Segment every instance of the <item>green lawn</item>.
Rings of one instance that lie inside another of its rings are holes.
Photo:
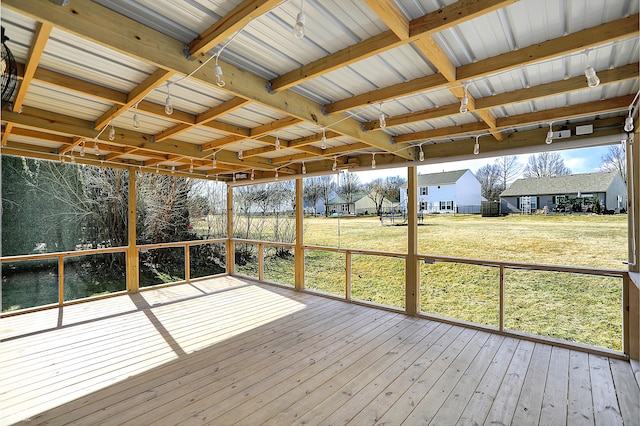
[[[557,216],[510,216],[498,218],[484,218],[472,215],[434,215],[426,217],[419,227],[419,253],[424,254],[493,260],[619,269],[626,269],[623,263],[627,258],[627,215],[605,216],[567,215]],[[505,282],[505,327],[512,330],[558,338],[617,350],[621,350],[621,279],[555,272],[507,270]],[[423,312],[497,327],[499,322],[499,270],[494,267],[439,262],[435,264],[422,264],[420,270],[421,308]],[[407,226],[382,226],[377,218],[305,218],[304,244],[312,245],[394,252],[406,252]],[[404,263],[402,259],[354,254],[352,261],[352,298],[404,309]],[[309,288],[345,297],[345,254],[308,249],[305,260],[305,285]],[[270,279],[278,282],[278,274],[274,270],[275,261],[270,264]],[[286,263],[289,278],[291,265]]]

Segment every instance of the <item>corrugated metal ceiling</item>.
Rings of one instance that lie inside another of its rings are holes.
[[[587,64],[601,72],[640,62],[638,32],[587,49],[569,45],[566,52],[524,65],[463,80],[396,93],[391,88],[439,73],[439,61],[409,42],[302,81],[287,89],[323,106],[372,92],[365,100],[323,121],[303,107],[299,113],[305,120],[279,129],[278,125],[249,139],[239,139],[212,149],[229,151],[228,162],[239,170],[253,168],[272,173],[277,157],[296,155],[318,163],[317,170],[330,169],[332,157],[362,153],[361,141],[371,140],[364,130],[328,140],[323,151],[319,139],[287,149],[262,153],[260,163],[239,162],[231,155],[239,151],[269,146],[276,135],[286,143],[312,137],[343,122],[377,122],[380,108],[389,119],[458,103],[463,84],[475,100],[583,76]],[[336,52],[343,51],[343,60],[349,60],[352,48],[388,31],[384,16],[380,16],[363,1],[308,0],[303,3],[306,16],[305,37],[298,40],[291,35],[291,25],[300,9],[300,1],[280,1],[269,11],[250,21],[236,34],[231,32],[203,57],[191,62],[191,70],[225,46],[219,60],[228,84],[223,89],[197,77],[185,78],[180,72],[168,78],[173,106],[180,116],[163,116],[161,110],[167,96],[166,82],[144,96],[145,108],[128,108],[113,119],[114,126],[151,136],[202,120],[210,110],[236,98],[245,84],[243,72],[269,81],[317,61],[319,67]],[[455,68],[481,63],[528,47],[638,14],[638,0],[521,0],[431,34],[437,46]],[[121,93],[123,101],[157,70],[157,65],[93,40],[90,34],[76,34],[55,24],[37,67]],[[187,44],[220,20],[230,19],[233,9],[250,1],[95,0],[97,4]],[[213,151],[209,144],[229,139],[233,134],[223,130],[225,124],[243,128],[251,138],[253,129],[295,116],[281,91],[273,96],[273,104],[248,98],[248,103],[213,118],[220,123],[212,128],[200,125],[172,133],[170,140],[206,147],[201,157],[210,159]],[[36,75],[29,87],[23,106],[92,122],[120,104],[91,92],[82,93]],[[631,95],[639,91],[637,74],[596,87],[544,95],[492,107],[487,110],[496,120]],[[10,38],[8,45],[19,63],[26,64],[38,23],[11,0],[9,7],[2,6],[2,23]],[[487,117],[473,111],[469,114],[448,113],[416,121],[407,120],[382,130],[369,130],[392,137],[483,122]],[[397,0],[392,3],[411,21],[446,7],[460,5],[466,1]],[[119,159],[145,164],[142,150],[135,155]],[[589,121],[611,112],[585,113],[581,118]],[[68,8],[84,6],[89,0],[72,0]],[[133,128],[133,113],[138,113],[142,129]],[[5,143],[24,142],[22,137],[9,135]],[[330,150],[354,144],[354,152]],[[52,7],[47,0],[38,0],[44,9]],[[369,150],[382,152],[376,141]],[[205,67],[212,76],[213,61]],[[163,150],[163,141],[153,148]],[[545,127],[547,119],[536,127]],[[289,171],[297,171],[295,162]],[[482,4],[498,3],[485,0]]]

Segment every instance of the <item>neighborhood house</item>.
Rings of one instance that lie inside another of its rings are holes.
[[[502,213],[534,213],[538,210],[543,210],[561,212],[593,212],[596,203],[604,210],[611,212],[619,212],[626,209],[627,203],[627,191],[626,186],[618,172],[601,172],[597,173],[578,174],[562,176],[520,179],[516,180],[511,186],[501,193]]]
[[[423,214],[436,213],[458,213],[479,214],[481,210],[481,203],[483,199],[481,192],[481,184],[475,176],[469,169],[419,175],[417,180],[418,192],[418,211]],[[402,206],[407,206],[407,183],[400,188],[400,202]]]

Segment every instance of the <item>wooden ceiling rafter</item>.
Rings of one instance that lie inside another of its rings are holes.
[[[402,31],[396,28],[405,25],[399,21],[401,14],[398,10],[391,19],[391,24],[394,28],[348,47],[272,79],[269,84],[272,91],[278,92],[300,84],[339,68],[344,67],[421,38],[438,32],[514,3],[520,0],[459,0],[459,1],[423,16],[408,22],[410,32],[406,38],[401,38],[393,31],[398,30],[402,36]],[[386,1],[378,7],[374,5],[373,9],[388,9],[394,7],[390,2]]]
[[[39,22],[32,40],[21,81],[18,85],[12,107],[12,112],[19,112],[21,109],[28,89],[39,63],[45,48],[47,42],[53,29],[53,25],[46,22]]]
[[[427,33],[421,38],[412,41],[413,43],[438,70],[443,77],[450,82],[456,82],[456,67],[447,56],[437,43],[431,34]],[[378,2],[374,0],[368,0],[367,4],[374,9],[377,13],[397,36],[402,39],[409,39],[409,34],[410,24],[396,5],[390,0],[386,0],[382,2]],[[477,115],[488,125],[494,137],[500,141],[505,138],[496,128],[496,119],[490,111],[477,111]],[[460,100],[466,99],[469,110],[475,111],[475,101],[466,88],[452,87],[450,91]],[[466,18],[472,18],[476,16],[465,13]],[[460,5],[456,4],[450,6],[453,8]],[[492,11],[492,8],[485,9],[485,11]],[[444,22],[448,19],[444,17]]]
[[[143,82],[136,86],[132,91],[128,93],[126,102],[122,105],[114,105],[101,116],[94,121],[94,129],[101,130],[120,115],[136,105],[148,95],[152,91],[172,77],[175,73],[162,69],[158,69],[146,78]]]
[[[252,20],[268,12],[273,8],[280,4],[282,0],[245,0],[226,15],[189,43],[189,54],[194,57],[203,55],[208,51],[222,44],[228,38],[232,36],[239,31]]]
[[[564,120],[578,118],[583,116],[603,114],[622,111],[626,110],[635,95],[629,95],[616,98],[573,105],[497,119],[497,128],[503,130],[560,120]],[[408,143],[440,138],[476,133],[490,130],[486,123],[482,122],[472,123],[400,135],[395,137],[396,143]]]
[[[149,63],[178,74],[190,75],[193,80],[228,92],[233,95],[246,98],[280,112],[312,123],[321,127],[332,126],[333,130],[388,152],[395,153],[409,160],[413,156],[404,151],[398,151],[398,147],[393,144],[389,135],[361,131],[361,123],[352,118],[346,119],[340,115],[325,114],[323,106],[301,95],[288,91],[273,94],[267,90],[267,80],[240,69],[229,63],[220,61],[220,65],[224,68],[227,76],[227,85],[221,89],[215,83],[214,65],[207,65],[194,72],[192,62],[184,56],[181,42],[158,31],[103,7],[89,0],[74,0],[73,8],[61,8],[50,2],[23,2],[19,0],[4,0],[3,6],[39,21],[48,22],[61,29],[121,52],[139,60]],[[96,33],[95,29],[100,27],[101,31]]]
[[[471,64],[461,66],[457,68],[457,81],[449,82],[440,74],[431,75],[368,92],[325,105],[327,112],[332,113],[342,112],[372,104],[412,95],[418,93],[446,89],[461,88],[470,81],[488,76],[511,69],[516,69],[526,65],[547,60],[627,37],[637,36],[638,28],[638,14],[624,18],[544,42],[525,48],[482,60]]]

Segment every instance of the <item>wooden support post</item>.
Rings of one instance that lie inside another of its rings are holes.
[[[186,244],[185,244],[184,248],[185,252],[185,281],[190,282],[191,278],[190,269],[190,245]]]
[[[135,167],[128,167],[128,174],[129,178],[128,187],[128,231],[127,268],[127,290],[130,292],[139,292],[139,255],[137,247],[136,234],[136,213],[137,209],[136,204],[136,188],[137,176]]]
[[[628,205],[628,242],[629,264],[629,277],[624,280],[623,287],[624,316],[623,339],[625,353],[632,359],[640,361],[640,241],[640,186],[639,182],[640,172],[640,126],[638,113],[634,118],[636,125],[632,140],[626,141]]]
[[[305,262],[303,244],[303,223],[304,219],[303,198],[303,179],[299,177],[296,181],[296,217],[296,234],[294,252],[294,262],[295,290],[301,290],[305,288]]]
[[[233,235],[233,187],[227,185],[227,245],[226,250],[227,256],[227,260],[226,264],[227,274],[232,275],[235,271],[234,272],[235,264],[235,251],[234,242],[232,241]]]
[[[499,326],[499,330],[502,331],[504,330],[504,301],[505,291],[504,293],[505,287],[505,272],[504,265],[500,265],[499,270]]]
[[[257,244],[258,254],[258,277],[259,281],[264,281],[264,246],[261,242]]]
[[[349,251],[345,251],[346,272],[345,291],[345,296],[347,301],[352,301],[352,253]]]
[[[64,302],[64,256],[59,256],[58,259],[58,280],[59,288],[58,293],[59,291],[58,304],[59,306],[63,306]]]
[[[408,196],[407,203],[408,225],[407,229],[408,249],[407,253],[405,279],[406,279],[405,294],[406,313],[410,315],[415,315],[420,312],[419,275],[419,262],[417,258],[418,251],[417,218],[417,168],[413,166],[407,168],[408,178],[408,183],[407,192]]]

